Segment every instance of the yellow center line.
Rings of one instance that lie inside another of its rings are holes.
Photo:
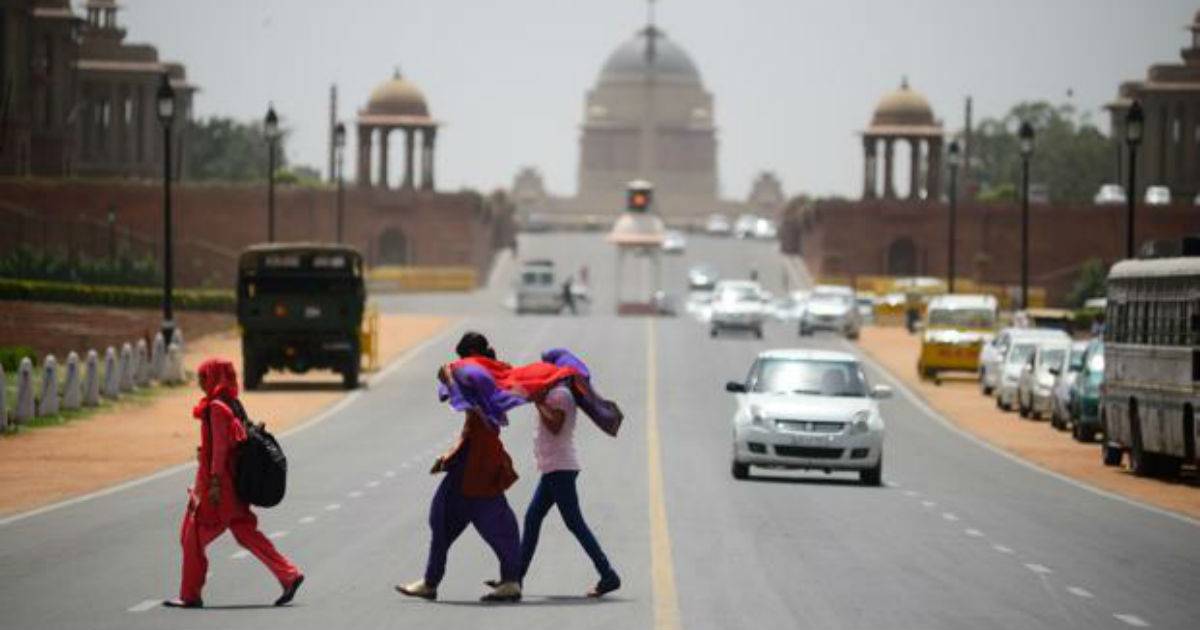
[[[649,506],[652,586],[654,609],[654,628],[658,630],[680,630],[680,619],[664,493],[657,409],[657,360],[656,327],[653,319],[649,319],[647,326],[647,390],[646,433],[648,460]]]

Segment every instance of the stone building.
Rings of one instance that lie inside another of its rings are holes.
[[[161,62],[153,46],[126,43],[115,0],[87,0],[82,17],[74,12],[68,0],[0,0],[0,36],[3,58],[0,62],[0,84],[8,96],[0,101],[0,175],[139,177],[160,176],[162,139],[153,101],[162,74],[169,74],[178,96],[175,132],[181,134],[190,115],[194,87],[187,83],[183,65]],[[181,160],[176,160],[177,169],[185,168]]]
[[[425,97],[417,86],[403,78],[397,70],[393,78],[377,86],[371,94],[367,106],[358,113],[358,183],[360,187],[390,188],[389,142],[393,130],[403,133],[404,149],[403,177],[399,182],[400,189],[411,190],[418,186],[416,170],[418,166],[416,151],[420,141],[420,190],[434,189],[435,146],[438,123],[431,118]],[[372,153],[378,151],[377,161]],[[376,174],[372,180],[373,169]]]
[[[868,128],[862,132],[864,155],[863,199],[898,199],[895,182],[896,144],[907,144],[910,170],[906,196],[909,200],[935,199],[939,198],[943,133],[941,122],[935,119],[932,108],[925,97],[910,88],[906,77],[898,89],[885,95],[877,105]],[[882,146],[882,160],[879,154]]]
[[[1145,79],[1125,82],[1120,85],[1117,99],[1106,106],[1110,113],[1116,160],[1116,181],[1126,185],[1128,162],[1124,118],[1133,99],[1139,100],[1144,110],[1144,136],[1139,148],[1136,197],[1141,198],[1148,185],[1165,185],[1171,189],[1173,196],[1189,201],[1200,192],[1200,10],[1188,27],[1191,34],[1190,45],[1181,50],[1182,63],[1151,65]]]

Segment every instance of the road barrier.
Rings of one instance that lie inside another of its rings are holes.
[[[464,292],[474,290],[478,285],[477,271],[474,267],[454,266],[437,267],[429,266],[384,266],[373,268],[366,273],[369,291],[381,293],[404,292]]]

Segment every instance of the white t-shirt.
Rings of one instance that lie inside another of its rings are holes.
[[[573,434],[576,423],[576,406],[573,396],[566,386],[559,384],[552,388],[546,396],[544,405],[564,413],[564,421],[558,434],[552,433],[539,416],[534,442],[535,457],[539,471],[545,473],[563,470],[580,470],[573,442]]]

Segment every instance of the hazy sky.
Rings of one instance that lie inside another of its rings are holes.
[[[1190,36],[1184,28],[1200,4],[1173,0],[659,0],[658,24],[693,57],[715,102],[722,194],[744,198],[757,171],[770,168],[780,175],[788,192],[857,194],[861,188],[862,150],[855,133],[866,125],[876,101],[907,74],[913,87],[926,95],[949,129],[961,126],[964,95],[974,95],[976,118],[1003,115],[1017,100],[1064,100],[1070,87],[1075,105],[1108,127],[1102,105],[1114,97],[1120,81],[1143,77],[1149,63],[1175,62]],[[202,88],[195,103],[198,114],[260,119],[271,100],[293,133],[288,152],[293,162],[326,168],[328,85],[339,84],[341,117],[351,119],[375,85],[389,78],[396,65],[425,91],[434,117],[445,124],[439,135],[437,162],[440,189],[507,187],[520,165],[538,166],[554,193],[574,192],[583,99],[608,54],[645,22],[646,0],[123,0],[123,19],[131,41],[155,43],[164,58],[186,63],[190,79]],[[347,162],[353,170],[354,134],[350,134]]]

